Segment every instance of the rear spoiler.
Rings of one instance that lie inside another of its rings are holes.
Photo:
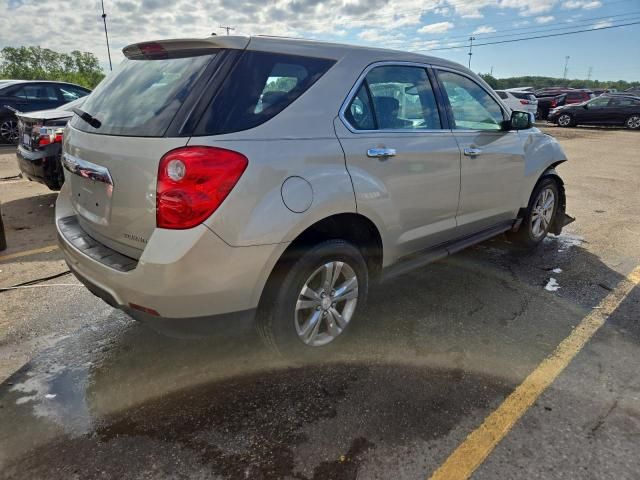
[[[127,59],[153,59],[174,58],[206,54],[221,49],[233,49],[240,50],[245,49],[249,42],[250,37],[240,36],[213,36],[202,39],[176,39],[162,40],[132,44],[123,48],[123,53]]]

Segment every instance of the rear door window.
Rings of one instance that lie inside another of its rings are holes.
[[[216,57],[216,53],[203,55],[174,58],[126,59],[106,78],[94,90],[83,105],[82,110],[88,113],[101,122],[101,126],[96,129],[76,116],[72,120],[72,125],[80,130],[98,134],[155,137],[163,136],[178,111],[192,91],[195,84],[209,63]]]
[[[266,52],[245,51],[237,64],[224,82],[220,90],[215,96],[196,129],[195,135],[210,135],[230,133],[254,128],[277,115],[305,92],[334,64],[334,60],[311,57],[297,56]]]

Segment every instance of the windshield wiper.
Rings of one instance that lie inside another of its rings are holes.
[[[97,119],[88,113],[83,111],[76,107],[72,108],[73,113],[77,115],[83,120],[96,129],[101,127],[101,122]]]

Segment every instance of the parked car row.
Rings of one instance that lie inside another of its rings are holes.
[[[548,116],[549,121],[563,127],[570,127],[578,125],[623,125],[630,129],[640,129],[640,97],[632,95],[618,94],[605,94],[582,103],[560,106],[551,110]]]

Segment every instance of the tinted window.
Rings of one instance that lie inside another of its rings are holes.
[[[509,97],[508,96],[505,92],[500,91],[496,91],[496,92],[501,99],[505,99]],[[515,97],[515,94],[514,95]]]
[[[66,85],[61,85],[58,87],[62,96],[66,102],[69,102],[81,98],[85,96],[89,93],[83,89],[74,86]]]
[[[381,66],[373,69],[367,74],[363,86],[350,106],[348,114],[352,114],[362,104],[364,113],[365,100],[363,96],[367,86],[372,98],[368,101],[373,113],[376,129],[440,129],[441,125],[436,102],[426,71],[422,68],[401,66]],[[356,128],[360,128],[359,124],[351,123]],[[366,122],[371,123],[367,117]]]
[[[601,108],[607,106],[609,102],[609,98],[607,98],[599,97],[588,102],[589,107]]]
[[[448,97],[456,129],[501,130],[504,119],[502,109],[484,88],[465,76],[450,72],[438,71],[438,77]]]
[[[215,97],[196,130],[196,135],[208,135],[230,133],[249,129],[257,126],[272,118],[288,106],[314,84],[333,64],[334,60],[261,52],[246,51],[242,56]]]
[[[345,118],[351,126],[358,130],[373,130],[377,128],[373,113],[373,111],[370,97],[365,83],[363,83],[359,89],[355,97],[353,98],[345,112]]]
[[[534,100],[535,100],[535,96],[529,93],[512,91],[513,92],[510,92],[513,96],[519,99]]]
[[[98,134],[157,137],[163,135],[180,107],[191,92],[195,83],[208,63],[213,59],[216,55],[203,55],[193,57],[136,60],[126,59],[106,78],[98,86],[87,99],[82,109],[99,120],[102,125],[97,130],[76,116],[72,119],[72,125],[78,129]]]
[[[54,86],[50,85],[37,85],[29,84],[21,87],[14,92],[14,96],[24,99],[31,100],[59,101]]]
[[[610,106],[619,107],[636,106],[640,105],[640,100],[629,98],[611,98],[609,105]]]

